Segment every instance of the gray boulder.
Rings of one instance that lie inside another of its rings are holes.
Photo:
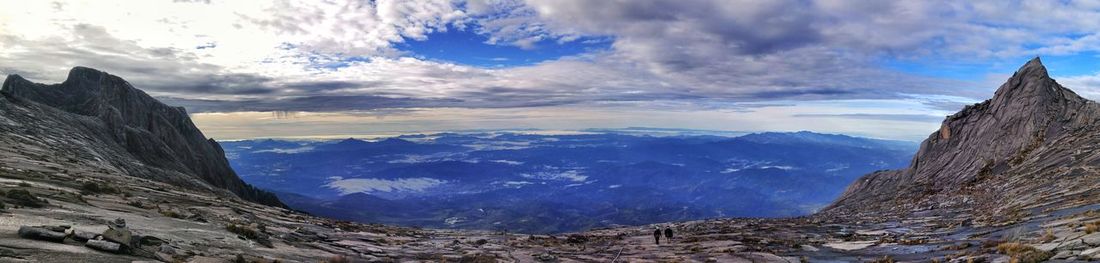
[[[92,248],[97,250],[109,252],[114,253],[119,253],[121,250],[121,245],[113,242],[101,240],[89,240],[85,244],[86,247]]]
[[[85,241],[96,239],[96,237],[100,235],[92,232],[80,231],[74,231],[72,237],[75,240],[81,242],[87,242]]]
[[[18,235],[22,238],[55,242],[63,242],[67,235],[65,233],[52,231],[44,228],[36,227],[25,226],[21,226],[18,231]]]
[[[128,247],[132,244],[133,236],[132,232],[127,228],[124,220],[120,218],[108,224],[109,229],[104,232],[101,236],[106,240],[123,245],[123,247]]]

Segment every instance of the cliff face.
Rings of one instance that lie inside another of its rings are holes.
[[[32,83],[17,75],[8,76],[0,92],[10,100],[18,104],[34,103],[55,109],[73,116],[57,116],[61,120],[71,117],[74,126],[79,122],[81,127],[94,130],[80,136],[100,141],[111,147],[116,147],[126,153],[126,157],[138,161],[141,165],[115,160],[120,169],[134,176],[178,182],[184,184],[194,184],[188,179],[196,179],[213,188],[227,190],[243,199],[267,205],[284,206],[274,195],[255,188],[243,182],[230,167],[222,149],[214,140],[208,139],[194,125],[183,108],[165,105],[116,76],[90,68],[76,67],[70,71],[68,77],[63,83],[51,85]],[[191,178],[177,178],[165,175],[162,171],[171,171]],[[90,127],[88,117],[94,122]],[[106,152],[113,149],[100,149]]]
[[[1040,196],[1058,179],[1073,168],[1088,165],[1087,161],[1100,156],[1081,155],[1079,149],[1100,142],[1091,134],[1096,130],[1100,107],[1095,103],[1079,96],[1051,78],[1038,57],[1023,66],[997,90],[993,98],[965,108],[944,120],[940,129],[924,140],[909,167],[900,170],[882,171],[867,175],[853,183],[836,202],[824,211],[852,211],[861,212],[914,209],[918,206],[948,206],[962,204],[1003,208],[1011,203],[1028,203],[1022,199],[1037,197],[1029,194],[1009,196],[1003,193],[1017,191],[1024,192],[1031,191]]]

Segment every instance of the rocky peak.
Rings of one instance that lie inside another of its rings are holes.
[[[125,149],[136,159],[147,165],[192,176],[210,186],[230,191],[246,200],[277,206],[284,206],[274,195],[254,188],[240,180],[230,167],[219,145],[214,140],[208,140],[193,123],[183,108],[165,105],[121,78],[95,69],[84,67],[73,67],[64,83],[49,85],[33,83],[15,75],[9,76],[0,90],[5,96],[21,101],[28,101],[52,107],[68,113],[92,117],[98,119],[104,139]]]
[[[1097,121],[1100,117],[1100,107],[1058,84],[1049,74],[1039,58],[1034,58],[1016,71],[1005,83],[1000,86],[991,99],[966,107],[959,112],[946,118],[938,131],[933,132],[922,144],[908,168],[871,174],[855,182],[833,206],[839,206],[874,203],[909,193],[924,195],[931,193],[950,193],[971,185],[989,175],[996,174],[1021,166],[1023,161],[1034,156],[1039,152],[1053,147],[1057,141],[1078,136],[1089,128],[1097,127]]]
[[[1079,103],[1084,100],[1074,92],[1060,85],[1050,77],[1046,68],[1037,56],[1018,69],[1011,78],[1004,83],[995,93],[990,102],[993,111],[1013,111],[1011,113],[1031,113],[1055,107],[1063,107],[1067,104]]]

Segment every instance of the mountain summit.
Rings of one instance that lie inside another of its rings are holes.
[[[130,175],[205,188],[224,189],[246,200],[269,205],[284,206],[274,195],[255,188],[242,181],[230,167],[223,150],[216,141],[206,138],[193,123],[184,109],[163,104],[119,77],[92,68],[76,67],[70,71],[66,80],[60,84],[48,85],[33,83],[17,75],[9,75],[0,90],[4,98],[7,118],[27,120],[18,124],[24,129],[40,128],[39,134],[57,135],[51,139],[76,145],[96,144],[102,146],[79,150],[113,164]],[[33,127],[49,119],[64,127],[51,126]],[[16,106],[25,110],[15,110]],[[68,133],[60,131],[71,129]]]
[[[968,106],[944,120],[939,130],[933,133],[924,141],[908,167],[904,169],[872,173],[856,181],[825,212],[851,211],[866,212],[909,212],[930,207],[943,207],[963,204],[990,208],[1014,210],[1033,203],[1040,198],[1065,198],[1063,191],[1068,189],[1052,189],[1061,178],[1076,181],[1083,178],[1066,178],[1071,174],[1097,174],[1087,165],[1094,160],[1100,160],[1100,155],[1080,150],[1093,148],[1100,140],[1094,134],[1100,114],[1100,106],[1063,87],[1051,78],[1038,57],[1018,69],[995,93],[992,99]],[[1072,187],[1093,185],[1084,181]]]

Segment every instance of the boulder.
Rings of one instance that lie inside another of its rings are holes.
[[[803,251],[814,252],[819,251],[819,249],[813,246],[809,245],[801,245],[800,247]]]
[[[110,228],[100,235],[106,240],[116,243],[121,244],[127,247],[131,244],[132,240],[132,235],[131,231],[126,228]]]
[[[1079,253],[1078,258],[1087,260],[1090,259],[1100,259],[1100,247],[1095,247],[1097,248],[1093,248],[1082,251]]]
[[[67,235],[65,233],[52,231],[44,228],[36,227],[25,226],[21,226],[18,231],[18,235],[22,238],[40,240],[55,242],[63,242]]]
[[[1054,255],[1051,259],[1057,259],[1055,260],[1062,259],[1070,259],[1078,256],[1079,252],[1070,250],[1066,250],[1058,253]]]
[[[539,254],[534,256],[534,257],[537,261],[544,262],[550,262],[555,261],[558,259],[556,257],[548,253],[543,253]]]
[[[1096,233],[1094,233],[1086,235],[1080,238],[1081,241],[1090,246],[1096,246],[1100,245],[1100,232]]]
[[[1059,243],[1044,243],[1042,244],[1034,245],[1035,248],[1046,252],[1051,252],[1055,250],[1059,245]]]
[[[102,251],[113,253],[119,253],[121,249],[121,245],[117,243],[112,242],[103,240],[88,240],[85,244],[85,246],[91,248]]]
[[[100,235],[92,232],[80,231],[76,231],[74,230],[72,237],[75,240],[81,242],[85,242],[89,240],[96,239],[96,237]]]

